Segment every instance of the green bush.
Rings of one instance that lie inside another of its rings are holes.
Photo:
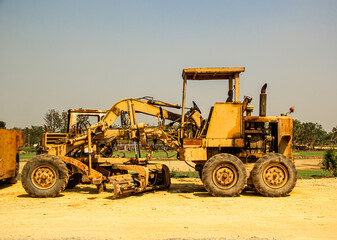
[[[332,149],[330,149],[325,152],[324,157],[322,161],[322,164],[324,169],[329,171],[333,176],[337,177],[337,159],[335,151]]]

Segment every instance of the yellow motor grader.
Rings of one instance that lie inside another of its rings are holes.
[[[252,116],[253,107],[249,105],[251,98],[245,97],[243,101],[239,102],[239,75],[246,69],[242,68],[196,68],[183,70],[183,92],[182,105],[165,103],[148,98],[142,99],[125,99],[116,103],[108,111],[96,110],[69,110],[68,133],[45,133],[42,138],[42,147],[39,155],[26,164],[22,172],[22,184],[29,195],[36,197],[54,197],[65,189],[73,187],[81,181],[95,184],[99,192],[105,189],[108,182],[113,184],[115,198],[122,195],[136,193],[154,189],[164,189],[170,186],[169,168],[162,164],[150,164],[152,147],[151,140],[160,141],[178,152],[178,158],[183,161],[191,161],[195,163],[195,168],[199,173],[206,190],[213,196],[238,196],[247,185],[255,187],[262,195],[271,197],[286,196],[295,186],[297,175],[293,162],[292,149],[292,118],[286,116],[270,117],[266,116],[266,84],[261,91],[259,116]],[[200,110],[195,102],[191,108],[186,108],[186,97],[187,81],[227,80],[229,85],[227,101],[214,103],[206,120],[201,115]],[[134,145],[135,156],[131,158],[111,156],[115,140],[132,140]],[[154,116],[158,119],[158,126],[153,127],[137,122],[136,113]],[[150,151],[146,158],[141,158],[140,144]],[[92,124],[87,120],[88,116],[96,118],[98,123]],[[121,126],[117,128],[113,127],[117,118],[121,120]],[[170,109],[181,109],[181,114],[174,113]],[[164,120],[170,121],[166,126]]]

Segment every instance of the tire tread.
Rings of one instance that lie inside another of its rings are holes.
[[[22,185],[25,190],[30,196],[40,198],[51,197],[55,197],[59,195],[62,191],[64,191],[67,185],[69,176],[68,175],[68,170],[65,163],[54,155],[45,154],[41,154],[33,158],[28,162],[27,162],[22,171],[21,178]],[[32,169],[37,162],[45,162],[47,161],[52,162],[55,166],[59,172],[60,176],[59,181],[60,186],[56,188],[48,189],[42,194],[38,192],[34,186],[30,183],[29,174],[30,170]]]
[[[287,157],[279,153],[270,153],[272,154],[267,154],[260,158],[256,163],[252,171],[252,180],[255,187],[258,192],[262,195],[268,197],[284,197],[288,195],[294,188],[296,184],[297,178],[297,172],[294,163],[290,161]],[[278,189],[271,189],[263,182],[262,178],[262,174],[264,167],[268,166],[267,161],[282,163],[288,170],[289,180],[286,185]]]
[[[224,153],[223,153],[212,156],[206,163],[203,168],[202,173],[202,181],[204,186],[208,192],[212,195],[216,197],[234,197],[240,195],[247,183],[247,175],[246,170],[241,160],[235,156],[230,154]],[[230,163],[234,165],[238,172],[238,180],[237,184],[228,190],[221,189],[214,184],[213,179],[213,171],[215,167],[223,163]]]

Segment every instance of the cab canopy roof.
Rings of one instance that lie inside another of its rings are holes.
[[[182,75],[183,79],[190,80],[210,80],[231,79],[235,78],[235,74],[238,74],[245,71],[245,67],[238,67],[232,68],[226,67],[228,68],[198,68],[184,69]]]

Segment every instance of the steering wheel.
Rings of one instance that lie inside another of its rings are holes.
[[[87,128],[91,126],[90,122],[87,120],[84,121],[79,123],[78,126],[78,130],[80,134],[82,134],[86,133],[87,129]]]
[[[194,110],[195,108],[201,115],[201,111],[197,105],[194,101],[192,101],[193,105]]]

